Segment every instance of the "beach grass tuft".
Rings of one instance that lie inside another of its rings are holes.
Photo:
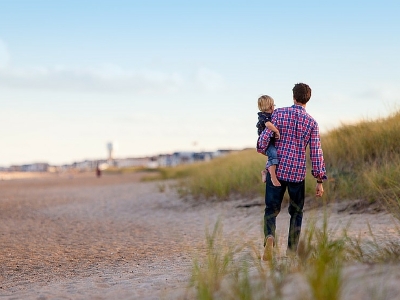
[[[371,230],[369,239],[363,240],[357,237],[348,236],[347,227],[339,231],[328,227],[329,216],[326,212],[318,222],[315,216],[306,225],[300,241],[297,254],[291,254],[283,255],[281,249],[276,249],[272,260],[265,262],[260,259],[260,255],[253,243],[242,240],[234,246],[235,241],[231,240],[227,241],[222,232],[221,223],[217,222],[212,233],[206,233],[206,250],[200,258],[195,260],[192,272],[190,288],[192,293],[191,298],[200,300],[207,299],[266,299],[323,300],[343,300],[349,297],[348,291],[352,288],[347,281],[345,274],[347,268],[362,264],[373,265],[377,268],[385,269],[387,263],[400,264],[399,246],[394,243],[379,243]],[[368,299],[382,299],[381,296],[387,294],[390,285],[381,284],[378,290],[370,286],[367,277],[360,276],[356,287],[363,289],[370,288],[374,290],[375,296]]]

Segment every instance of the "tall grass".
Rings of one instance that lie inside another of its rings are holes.
[[[325,215],[321,229],[317,227],[315,221],[307,227],[299,246],[298,252],[302,268],[301,268],[305,275],[314,299],[319,300],[339,300],[341,296],[341,292],[343,283],[342,273],[343,265],[345,258],[345,247],[346,239],[342,237],[334,239],[328,229],[328,219]]]
[[[344,292],[348,283],[345,276],[346,267],[363,263],[372,266],[381,265],[384,269],[390,264],[400,264],[400,246],[397,241],[377,240],[371,228],[367,239],[349,236],[345,228],[341,234],[328,229],[328,216],[325,215],[322,225],[317,226],[317,222],[310,222],[303,233],[299,244],[298,257],[278,257],[263,265],[257,258],[252,261],[237,259],[237,253],[226,256],[232,259],[226,264],[225,275],[218,278],[219,283],[218,288],[208,293],[208,299],[285,299],[285,290],[297,277],[305,288],[300,291],[295,286],[288,290],[297,291],[295,299],[336,300],[347,299]],[[363,121],[354,125],[344,125],[322,136],[322,142],[329,180],[324,186],[328,199],[364,199],[368,201],[381,201],[396,219],[400,219],[400,162],[400,112],[397,112],[387,118],[370,121]],[[365,286],[366,290],[371,290],[371,299],[386,299],[384,284],[377,289],[367,281],[358,283]],[[192,286],[197,289],[200,285],[199,276],[192,281]],[[313,184],[306,187],[309,196],[313,191]],[[314,182],[308,173],[306,181]],[[213,269],[205,263],[202,268]],[[253,155],[250,151],[241,155]],[[198,293],[196,299],[204,299]],[[258,252],[252,257],[260,257]],[[258,177],[259,172],[255,171]]]
[[[206,233],[206,254],[203,260],[196,259],[194,263],[191,279],[191,284],[196,287],[197,299],[213,299],[213,295],[221,288],[221,283],[225,276],[230,273],[231,262],[234,254],[233,246],[230,245],[224,242],[222,238],[222,228],[219,222],[217,222],[211,234],[207,228]]]
[[[152,175],[145,177],[144,180],[178,179],[179,181],[177,186],[181,196],[191,195],[195,198],[200,198],[224,200],[236,196],[248,198],[256,197],[264,195],[265,191],[265,185],[261,181],[261,172],[265,167],[267,157],[257,153],[255,149],[247,149],[240,151],[236,151],[225,156],[219,157],[207,162],[184,165],[173,167],[160,168]],[[315,187],[315,180],[311,179],[311,175],[306,175],[310,177],[306,182],[306,191],[309,196],[313,195]]]
[[[233,195],[238,195],[244,197],[252,197],[260,195],[264,191],[264,186],[261,182],[261,176],[260,172],[264,168],[265,158],[257,153],[255,150],[249,149],[232,153],[223,157],[217,158],[198,167],[195,173],[190,177],[181,185],[182,191],[195,197],[215,198],[224,200]]]
[[[191,285],[192,293],[190,299],[208,300],[215,299],[261,299],[334,300],[350,299],[344,291],[348,285],[345,273],[347,267],[361,263],[374,264],[381,264],[383,268],[389,262],[399,264],[400,260],[400,245],[395,243],[381,243],[377,242],[371,230],[371,242],[348,236],[346,228],[340,233],[328,228],[328,220],[329,216],[325,214],[322,224],[318,226],[316,220],[311,220],[301,238],[297,256],[282,256],[277,248],[272,261],[264,262],[259,260],[260,255],[256,253],[249,258],[248,251],[255,251],[254,247],[246,248],[246,242],[242,241],[243,247],[229,245],[223,237],[219,222],[215,227],[212,234],[206,234],[206,250],[201,259],[196,260],[192,270]],[[379,297],[385,293],[385,286],[380,286],[380,291],[376,291],[376,296],[368,299],[383,299]],[[366,277],[364,281],[357,282],[357,286],[372,288]]]
[[[361,199],[371,202],[384,199],[383,203],[395,204],[396,210],[393,211],[400,217],[400,188],[396,181],[400,176],[400,110],[387,117],[375,120],[365,120],[353,125],[343,125],[323,135],[321,139],[328,176],[328,181],[324,183],[325,195],[325,200],[352,199]],[[170,168],[161,168],[153,179],[161,179],[176,178],[180,179],[179,190],[182,195],[192,195],[196,198],[202,197],[224,200],[233,196],[247,197],[262,196],[265,192],[265,185],[261,183],[260,172],[265,166],[266,157],[257,153],[255,149],[248,149],[217,158],[209,162],[186,165]],[[311,167],[308,160],[308,168],[306,180],[306,196],[313,197],[315,192],[315,181],[311,174]]]
[[[378,164],[386,162],[390,160],[399,158],[400,126],[400,110],[389,117],[369,121],[365,120],[353,125],[343,125],[336,129],[329,132],[323,136],[323,147],[328,168],[338,170],[343,173],[353,173],[364,169],[365,165],[373,164],[374,163]]]
[[[365,120],[353,125],[343,125],[336,129],[329,132],[322,137],[322,142],[326,166],[331,178],[335,181],[330,193],[334,193],[336,198],[340,198],[355,199],[360,198],[370,201],[376,200],[381,194],[376,188],[384,189],[388,192],[400,196],[398,189],[390,183],[392,181],[400,175],[400,110],[387,117],[371,121]]]
[[[257,153],[256,150],[248,149],[249,150],[236,151],[230,154],[205,162],[157,169],[158,173],[144,179],[146,180],[163,179],[178,179],[178,190],[182,196],[192,195],[195,198],[203,197],[208,199],[212,198],[221,200],[225,200],[234,195],[245,197],[252,197],[262,195],[265,187],[261,181],[261,171],[265,165],[265,157]]]

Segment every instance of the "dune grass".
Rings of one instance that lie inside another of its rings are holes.
[[[245,197],[252,197],[261,195],[264,191],[264,187],[261,181],[261,171],[264,167],[265,163],[265,156],[259,155],[253,148],[248,150],[236,151],[225,156],[219,157],[207,162],[205,162],[161,168],[157,169],[158,173],[154,175],[145,177],[144,180],[174,179],[178,179],[178,190],[182,196],[192,195],[195,198],[203,197],[207,199],[213,198],[223,200],[227,200],[230,196],[237,195]]]
[[[180,189],[183,195],[189,194],[197,198],[201,197],[225,200],[232,196],[238,195],[249,198],[260,195],[264,191],[264,187],[261,183],[261,176],[260,174],[266,159],[251,149],[235,152],[223,157],[219,157],[206,163],[200,165],[193,171],[193,175],[180,184]]]
[[[153,180],[178,179],[177,187],[180,194],[184,197],[189,195],[197,199],[202,197],[208,199],[226,200],[233,197],[240,197],[251,198],[261,196],[265,193],[265,186],[261,181],[261,172],[265,167],[267,157],[257,153],[255,149],[246,149],[241,151],[237,151],[221,157],[218,157],[210,161],[172,167],[168,167],[156,169],[154,175],[145,176],[144,180]],[[306,180],[306,191],[310,196],[314,194],[315,180]]]
[[[252,248],[254,253],[251,257],[231,252],[232,247],[219,248],[222,253],[213,257],[230,257],[229,263],[224,262],[224,276],[212,279],[220,282],[207,292],[207,298],[203,298],[198,288],[205,279],[196,273],[192,273],[192,286],[195,299],[285,299],[289,285],[300,282],[302,288],[294,287],[288,289],[297,293],[289,299],[307,300],[337,300],[346,299],[345,289],[348,283],[344,274],[350,266],[365,265],[379,267],[384,270],[390,265],[400,265],[400,244],[396,241],[377,241],[369,225],[369,238],[349,236],[346,229],[341,232],[334,232],[328,229],[328,214],[325,214],[322,224],[318,226],[316,221],[311,221],[303,231],[296,256],[282,257],[282,254],[268,262],[260,261],[260,254]],[[363,121],[354,125],[344,125],[322,136],[322,142],[329,180],[324,186],[326,191],[325,200],[336,199],[363,199],[368,202],[379,201],[400,221],[400,185],[397,180],[400,176],[400,112],[396,112],[388,118],[370,121]],[[365,276],[360,276],[360,281],[356,283],[369,291],[370,299],[389,299],[384,279],[378,280],[376,285],[371,286],[371,281],[361,281]],[[208,271],[213,270],[208,261],[203,261],[202,268]],[[312,195],[313,185],[307,185],[307,194]],[[254,156],[249,152],[243,152],[242,155]],[[308,173],[306,181],[312,179]],[[275,254],[282,251],[275,249]],[[400,235],[400,227],[396,228]],[[258,176],[257,168],[254,172]]]
[[[360,199],[370,202],[379,201],[396,205],[394,212],[400,217],[400,185],[396,183],[400,175],[400,110],[387,117],[374,120],[364,120],[354,125],[343,125],[321,136],[322,146],[329,180],[324,183],[325,194],[324,198],[326,201]],[[200,198],[225,200],[236,196],[249,198],[263,195],[265,191],[265,185],[261,183],[260,171],[265,167],[266,157],[258,153],[253,149],[247,149],[220,157],[207,162],[190,165],[183,165],[171,168],[160,168],[151,179],[167,179],[171,178],[180,179],[178,188],[182,196],[191,195],[195,198]],[[311,167],[308,160],[308,168],[306,180],[306,197],[314,197],[315,182],[310,173]]]
[[[366,120],[353,125],[343,125],[336,129],[329,132],[323,136],[322,142],[326,166],[331,179],[334,180],[334,186],[330,192],[335,194],[335,198],[360,199],[364,199],[367,201],[374,201],[380,197],[382,189],[391,194],[399,196],[399,190],[394,181],[400,174],[400,111],[398,111],[388,117],[370,121]]]
[[[260,261],[260,255],[250,243],[243,241],[243,245],[233,245],[233,240],[224,240],[219,221],[215,225],[212,235],[207,231],[205,253],[195,260],[192,271],[189,294],[191,299],[286,299],[289,290],[295,293],[289,299],[308,300],[338,300],[347,299],[344,292],[347,282],[344,275],[346,268],[360,264],[376,265],[381,264],[383,269],[388,262],[395,264],[400,264],[400,245],[395,243],[378,243],[371,232],[371,239],[367,241],[354,237],[350,237],[345,229],[341,232],[336,232],[328,228],[329,214],[325,214],[322,224],[318,225],[314,218],[307,225],[300,241],[298,252],[298,256],[282,256],[279,249],[275,250],[274,258],[268,262]],[[383,284],[380,291],[375,290],[376,296],[368,299],[382,299],[386,288]],[[373,289],[365,278],[365,282],[357,282],[357,286]]]

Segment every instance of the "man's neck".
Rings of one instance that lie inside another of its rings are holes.
[[[303,106],[301,107],[306,108],[306,104],[301,103],[296,101],[297,100],[294,100],[294,104],[296,105]]]

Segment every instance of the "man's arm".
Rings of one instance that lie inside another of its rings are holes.
[[[324,161],[322,148],[321,145],[319,132],[318,125],[317,125],[312,129],[311,133],[310,146],[310,156],[312,167],[312,175],[318,180],[316,181],[321,183],[320,184],[325,180],[327,179],[325,165]]]
[[[315,192],[316,197],[322,197],[324,192],[323,184],[323,180],[327,179],[323,154],[321,145],[319,131],[317,124],[312,130],[311,134],[310,147],[310,157],[312,165],[312,175],[317,179],[316,188],[316,194]]]

